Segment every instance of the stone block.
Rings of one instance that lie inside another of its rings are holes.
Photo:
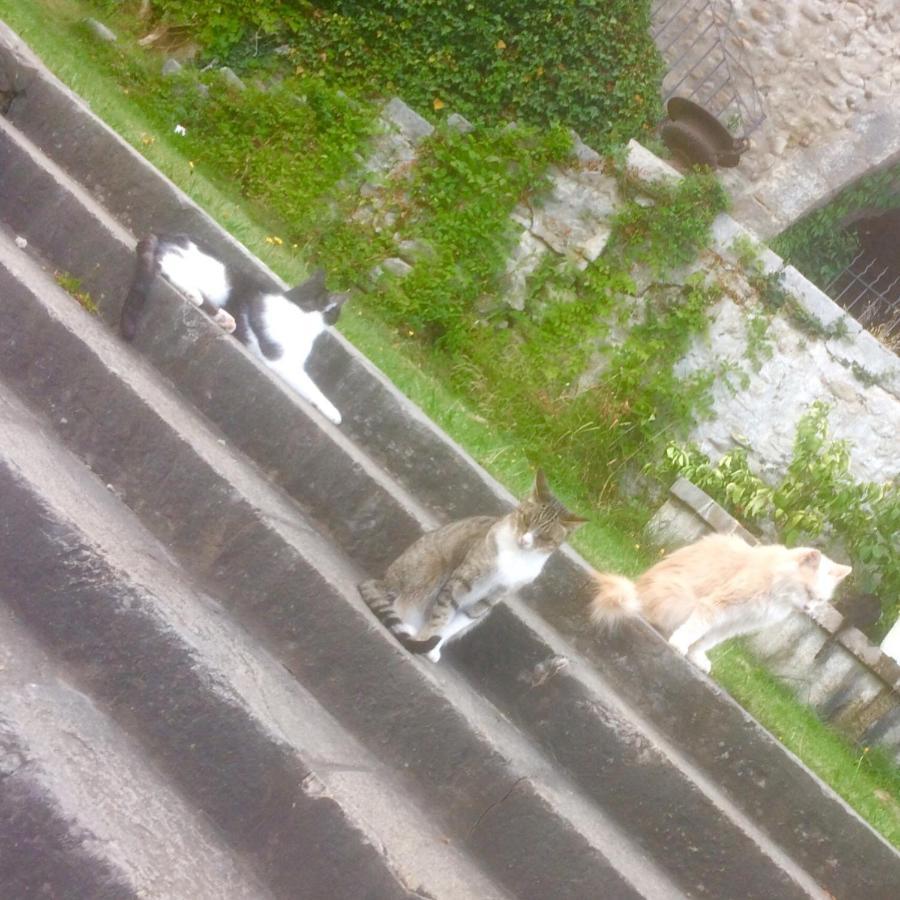
[[[102,42],[112,43],[117,41],[117,35],[104,24],[93,18],[84,18],[84,24],[93,35]]]
[[[182,64],[176,59],[170,57],[165,60],[161,70],[161,75],[169,77],[179,74],[183,69]]]
[[[574,257],[577,267],[584,268],[598,257],[608,241],[611,231],[611,220],[618,202],[618,187],[615,179],[597,170],[578,170],[556,169],[551,172],[551,190],[539,206],[530,207],[518,206],[511,217],[559,254]]]
[[[860,742],[866,745],[883,747],[895,760],[900,766],[900,704],[892,708],[876,721],[869,728],[860,738]]]
[[[246,91],[246,86],[242,79],[228,66],[222,66],[219,70],[221,76],[227,86],[235,90],[242,91]]]
[[[535,237],[529,230],[525,229],[521,233],[519,241],[507,261],[504,279],[503,301],[514,309],[522,310],[528,291],[528,281],[549,250],[546,244]]]
[[[397,257],[392,257],[386,259],[375,269],[386,272],[396,277],[403,278],[410,274],[412,270],[412,266],[401,258]]]
[[[394,96],[385,106],[382,115],[384,120],[394,126],[399,133],[411,143],[416,144],[433,133],[434,127],[423,117],[416,112],[399,98]]]
[[[703,491],[686,479],[679,477],[669,489],[670,496],[647,525],[647,534],[653,541],[670,550],[693,542],[709,533],[736,534],[750,544],[758,543],[757,538],[747,530],[719,504]]]
[[[635,140],[631,139],[627,146],[626,168],[629,175],[639,181],[650,183],[661,180],[677,181],[682,178],[681,174],[673,167],[645,148]]]
[[[474,130],[474,126],[468,120],[458,113],[454,112],[447,117],[447,125],[451,128],[463,134],[469,133]]]
[[[900,695],[893,691],[882,686],[874,693],[865,686],[855,686],[852,698],[830,721],[844,734],[852,740],[859,742],[876,727],[879,722],[900,706]]]

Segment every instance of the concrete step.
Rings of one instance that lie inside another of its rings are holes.
[[[4,897],[105,898],[139,897],[256,900],[272,896],[255,876],[241,864],[209,822],[197,814],[145,760],[142,748],[118,729],[88,696],[73,686],[68,672],[17,622],[6,599],[0,600],[0,835],[0,888]]]
[[[633,845],[657,859],[684,889],[706,890],[699,873],[717,873],[721,889],[755,871],[759,891],[781,891],[785,876],[813,895],[820,885],[838,896],[864,890],[878,897],[884,871],[896,871],[897,855],[707,679],[676,658],[651,630],[638,626],[601,641],[585,630],[585,568],[574,553],[557,559],[523,606],[501,610],[450,654],[460,676],[441,667],[440,684],[461,706],[467,683],[486,696],[564,770],[566,782],[589,799],[585,812],[602,810]],[[275,482],[281,484],[357,566],[376,572],[434,518],[502,510],[510,497],[389,385],[383,377],[336,335],[327,339],[314,361],[320,381],[346,415],[339,433],[284,392],[237,346],[169,292],[164,291],[138,347],[212,421]],[[2,165],[18,174],[0,184],[0,203],[58,265],[78,274],[99,298],[105,317],[114,322],[131,270],[131,238],[109,214],[108,209],[139,231],[164,224],[203,235],[231,264],[247,265],[249,257],[164,179],[82,108],[72,110],[74,99],[34,67],[21,75],[30,85],[9,109],[12,119],[90,191],[80,189],[13,129],[5,129]],[[59,218],[80,234],[92,232],[93,254],[72,251]],[[624,772],[618,792],[611,790],[602,758]],[[642,778],[640,759],[652,760],[653,777]],[[670,795],[673,802],[660,809],[655,794]],[[707,837],[711,839],[694,863],[687,862]],[[347,570],[347,559],[335,561],[336,577]],[[733,863],[750,846],[742,870]],[[643,752],[630,756],[629,740]],[[687,820],[703,823],[695,830],[685,827]],[[42,196],[43,214],[31,209]],[[96,167],[99,152],[108,164]],[[628,803],[633,790],[640,802]]]
[[[525,694],[525,703],[532,709],[518,721],[557,762],[562,759],[559,736],[568,734],[565,771],[589,797],[685,890],[710,880],[725,885],[738,874],[762,896],[776,890],[789,897],[805,879],[777,849],[748,834],[745,821],[734,822],[672,764],[651,740],[643,740],[644,754],[639,760],[632,751],[639,732],[621,711],[612,713],[579,678],[560,673],[554,679],[557,708],[572,724],[558,733],[543,727],[538,695]],[[291,481],[286,459],[277,467],[269,455],[252,445],[257,458],[267,459],[266,474],[284,483],[339,539],[343,535],[340,512],[350,487],[377,498],[371,505],[376,525],[365,532],[379,535],[378,547],[386,546],[389,560],[409,541],[410,510],[392,490],[377,492],[378,485],[354,460],[353,448],[343,449],[336,429],[315,429],[314,433],[322,444],[333,438],[330,450],[315,454],[321,466],[309,462],[298,441],[275,447],[292,446],[290,465],[302,464],[303,477]],[[256,377],[255,364],[232,340],[216,335],[215,327],[200,317],[196,328],[212,329],[220,358],[215,362],[192,355],[179,361],[179,372],[166,367],[166,359],[154,359],[200,407],[223,426],[231,445],[247,447],[247,434],[255,443],[263,433],[257,417],[278,404],[298,405],[273,379]],[[554,655],[547,638],[515,615],[495,620],[503,626],[488,631],[499,645],[531,647],[532,663],[525,665],[512,654],[496,672],[505,687],[495,695],[505,703],[520,696],[523,679],[528,682]],[[87,402],[77,416],[67,413],[64,418],[82,420],[84,435],[75,435],[70,424],[62,431],[68,443],[119,490],[122,462],[112,463],[109,457],[128,452],[135,435],[122,432],[123,424],[90,421]],[[89,365],[62,360],[71,354],[72,337],[59,336],[46,356],[61,361],[57,374],[45,368],[40,388],[30,375],[20,387],[51,408],[71,408],[77,398],[71,380],[58,400],[51,385],[65,382],[65,372],[76,369],[84,379]],[[210,368],[220,376],[235,364],[252,365],[242,385],[257,381],[252,420],[245,422],[238,407],[243,390],[232,390],[238,399],[228,407],[229,397],[218,390],[194,391]],[[182,518],[191,520],[192,541],[196,542],[203,528],[197,517],[212,511],[212,540],[222,539],[222,513],[213,506],[206,475],[184,474],[195,488],[204,485],[202,498],[179,487],[173,503],[182,504]],[[123,493],[131,508],[147,510],[145,492],[151,484],[150,502],[160,499],[157,471],[137,482],[135,471],[127,474],[125,484],[133,484],[133,494]],[[107,366],[118,373],[137,364],[127,361],[130,352],[98,329],[92,348],[106,344]],[[382,550],[373,555],[371,539],[340,542],[358,565],[383,567]],[[19,345],[30,350],[50,337],[52,330],[36,318],[27,324],[16,311],[18,334],[32,337]],[[36,273],[28,274],[25,258],[8,244],[3,264],[21,285],[41,279]],[[605,750],[618,769],[614,790],[597,767],[597,759],[584,753],[585,740]],[[143,452],[169,464],[171,452],[156,448],[164,435],[147,436],[147,426],[133,426]],[[172,330],[161,333],[158,319],[149,325],[154,346],[167,347],[184,329],[176,314],[166,319]],[[329,483],[343,486],[338,498],[309,491],[308,484],[323,467]],[[20,384],[27,362],[11,351],[7,358],[7,375]],[[95,405],[97,396],[110,394],[99,371],[87,392]],[[153,395],[152,378],[132,389],[145,400]],[[172,403],[159,413],[169,425],[177,421],[178,411]],[[331,548],[320,547],[311,555],[320,570]],[[291,411],[287,409],[273,421],[273,427],[290,427]],[[480,687],[479,667],[463,669],[473,685]],[[22,301],[16,307],[36,317],[40,306]],[[159,536],[176,546],[185,539],[183,534],[166,533]],[[226,475],[225,463],[209,460],[208,465],[217,475]],[[335,560],[331,567],[335,581],[341,578],[342,565]],[[69,202],[70,221],[76,221],[80,205]],[[358,517],[350,516],[354,536],[362,532]],[[188,425],[183,425],[184,441],[196,443]],[[187,309],[185,303],[172,294],[171,305]],[[240,474],[227,475],[228,484],[239,483]],[[104,401],[107,409],[118,408],[112,399]],[[413,517],[417,529],[428,523]],[[246,551],[248,567],[255,549]],[[693,823],[691,830],[683,828],[685,820]],[[65,179],[58,174],[56,183],[62,185]],[[39,242],[42,234],[29,232]],[[277,514],[287,520],[289,511]]]
[[[616,896],[636,896],[632,881],[648,885],[651,896],[672,896],[667,880],[549,766],[481,700],[440,677],[436,668],[408,656],[362,606],[354,587],[359,572],[306,523],[299,509],[231,453],[214,431],[184,410],[172,393],[156,383],[140,360],[50,281],[8,238],[0,242],[0,299],[9,329],[0,354],[0,376],[11,390],[44,411],[51,428],[135,512],[162,543],[325,708],[400,777],[402,786],[432,813],[453,845],[466,849],[517,897],[576,896],[586,882],[605,881]],[[605,857],[608,846],[618,849],[614,865]]]
[[[0,529],[1,600],[66,670],[35,680],[37,652],[5,631],[4,642],[12,641],[2,678],[11,688],[3,703],[3,721],[14,723],[20,743],[40,747],[24,758],[40,760],[54,782],[73,791],[61,799],[78,818],[94,816],[94,834],[109,835],[123,856],[121,868],[140,870],[143,858],[130,847],[164,806],[171,828],[155,830],[157,869],[169,854],[180,861],[168,874],[174,889],[150,896],[192,897],[185,880],[190,872],[207,896],[259,896],[246,874],[238,882],[234,862],[217,867],[217,856],[242,860],[274,896],[370,898],[504,896],[468,857],[443,840],[443,832],[413,803],[393,773],[350,736],[265,650],[230,619],[213,598],[191,588],[189,579],[106,486],[57,445],[56,437],[4,390],[0,402],[0,489],[6,509]],[[140,787],[150,765],[166,779],[146,803]],[[131,784],[125,797],[95,789],[101,776],[114,783],[117,775]],[[66,774],[80,764],[86,793],[78,794]],[[218,833],[205,838],[210,826],[194,827],[195,820],[213,822]],[[86,758],[66,758],[69,742]],[[204,864],[195,866],[191,853],[204,853]],[[214,838],[228,849],[203,847]],[[131,807],[140,807],[143,817],[130,818]],[[43,713],[55,703],[66,710]],[[63,731],[56,742],[47,729]],[[206,888],[202,879],[220,873]]]

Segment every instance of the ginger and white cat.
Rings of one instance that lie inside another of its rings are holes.
[[[737,536],[715,534],[675,551],[645,572],[634,582],[620,575],[599,573],[594,576],[599,590],[592,603],[591,616],[596,623],[608,623],[624,617],[642,615],[669,637],[669,643],[707,673],[712,666],[706,652],[721,641],[780,622],[795,610],[812,611],[830,601],[838,584],[851,573],[851,567],[836,563],[816,549],[805,547],[790,549],[781,545],[750,545]]]
[[[316,338],[329,326],[336,322],[346,296],[327,292],[323,272],[319,270],[305,282],[284,293],[273,293],[269,285],[244,273],[229,269],[208,250],[186,235],[162,235],[150,234],[139,242],[136,249],[137,261],[134,278],[121,312],[120,329],[125,340],[133,339],[143,307],[158,272],[227,332],[231,332],[294,390],[336,425],[341,423],[341,414],[304,370]]]

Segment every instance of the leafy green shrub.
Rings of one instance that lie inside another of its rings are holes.
[[[364,280],[367,288],[359,299],[395,328],[400,337],[428,348],[430,363],[442,366],[447,379],[485,418],[521,443],[527,455],[553,473],[575,473],[593,499],[614,497],[622,473],[635,470],[661,454],[666,440],[685,431],[705,409],[712,375],[705,372],[679,379],[673,369],[694,337],[706,329],[708,307],[719,298],[717,291],[692,278],[683,289],[665,290],[637,298],[621,252],[602,257],[582,272],[551,254],[531,277],[523,311],[511,309],[501,300],[506,263],[520,231],[509,217],[517,203],[539,204],[548,184],[547,167],[569,155],[571,142],[564,128],[541,132],[526,128],[495,127],[464,134],[442,128],[421,145],[419,160],[406,176],[379,189],[380,216],[389,216],[395,236],[427,246],[427,252],[405,277],[382,276],[373,288],[368,286],[368,269],[359,269],[353,259],[375,232],[358,224],[343,225],[318,248],[320,258],[346,281]],[[690,260],[708,234],[710,222],[724,203],[719,187],[708,176],[696,175],[657,193],[655,216],[673,227],[660,229],[649,219],[639,250],[661,270]],[[594,352],[604,356],[604,375],[593,385],[578,383]],[[610,347],[604,338],[613,320],[633,320],[628,337]]]
[[[551,162],[563,160],[571,149],[571,139],[565,129],[557,128],[542,132],[527,128],[493,127],[462,134],[451,129],[440,129],[420,147],[419,158],[407,185],[393,200],[399,233],[424,243],[431,253],[405,280],[388,282],[380,291],[378,306],[389,323],[427,339],[451,354],[465,345],[483,312],[477,306],[483,297],[496,295],[506,262],[519,233],[509,215],[520,200],[542,191],[547,185],[546,171]],[[332,259],[333,264],[343,265],[342,260]]]
[[[626,192],[651,193],[654,205],[643,205],[632,199],[617,212],[613,220],[612,247],[627,264],[640,263],[648,265],[657,277],[691,262],[709,239],[710,226],[715,217],[728,208],[728,196],[714,174],[708,171],[690,173],[677,182],[659,181],[652,185],[641,184],[636,186],[624,183]]]
[[[846,551],[855,567],[854,580],[866,590],[875,590],[882,601],[882,615],[875,629],[882,635],[897,618],[900,599],[900,557],[895,548],[900,528],[900,491],[895,480],[881,484],[855,481],[849,471],[849,446],[846,441],[828,440],[828,405],[817,400],[798,424],[792,459],[781,482],[772,488],[750,470],[746,452],[739,449],[727,453],[714,465],[695,448],[670,445],[666,452],[668,469],[693,481],[753,528],[773,522],[782,540],[789,545],[815,539]]]
[[[376,112],[372,106],[358,102],[314,77],[288,79],[276,89],[264,91],[249,86],[246,91],[229,91],[216,84],[202,103],[190,98],[192,92],[182,91],[183,105],[178,117],[187,130],[185,148],[199,159],[207,158],[218,175],[236,184],[245,198],[268,207],[285,225],[283,239],[307,242],[324,227],[323,210],[340,181],[356,172],[359,166],[358,156],[375,128]]]
[[[394,91],[419,110],[457,111],[482,125],[509,119],[541,125],[563,122],[577,129],[586,138],[602,148],[649,130],[659,118],[658,87],[663,65],[649,34],[650,0],[484,0],[386,0],[378,4],[363,0],[262,0],[253,4],[234,0],[158,0],[154,4],[167,21],[189,26],[209,53],[226,58],[240,53],[240,45],[250,43],[256,52],[259,35],[271,45],[284,41],[291,49],[291,60],[301,73],[325,75],[332,84],[369,85],[384,96]]]

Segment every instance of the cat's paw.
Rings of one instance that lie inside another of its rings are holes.
[[[694,654],[691,654],[688,658],[702,671],[708,675],[711,671],[711,662],[705,653],[698,653]]]
[[[236,328],[236,321],[226,310],[219,309],[213,317],[213,321],[223,329],[227,333],[233,333]]]
[[[441,656],[440,647],[435,647],[426,654],[426,658],[433,663],[439,663]]]
[[[334,407],[330,407],[328,408],[321,408],[321,412],[335,425],[340,425],[342,421],[342,417],[339,411]]]

